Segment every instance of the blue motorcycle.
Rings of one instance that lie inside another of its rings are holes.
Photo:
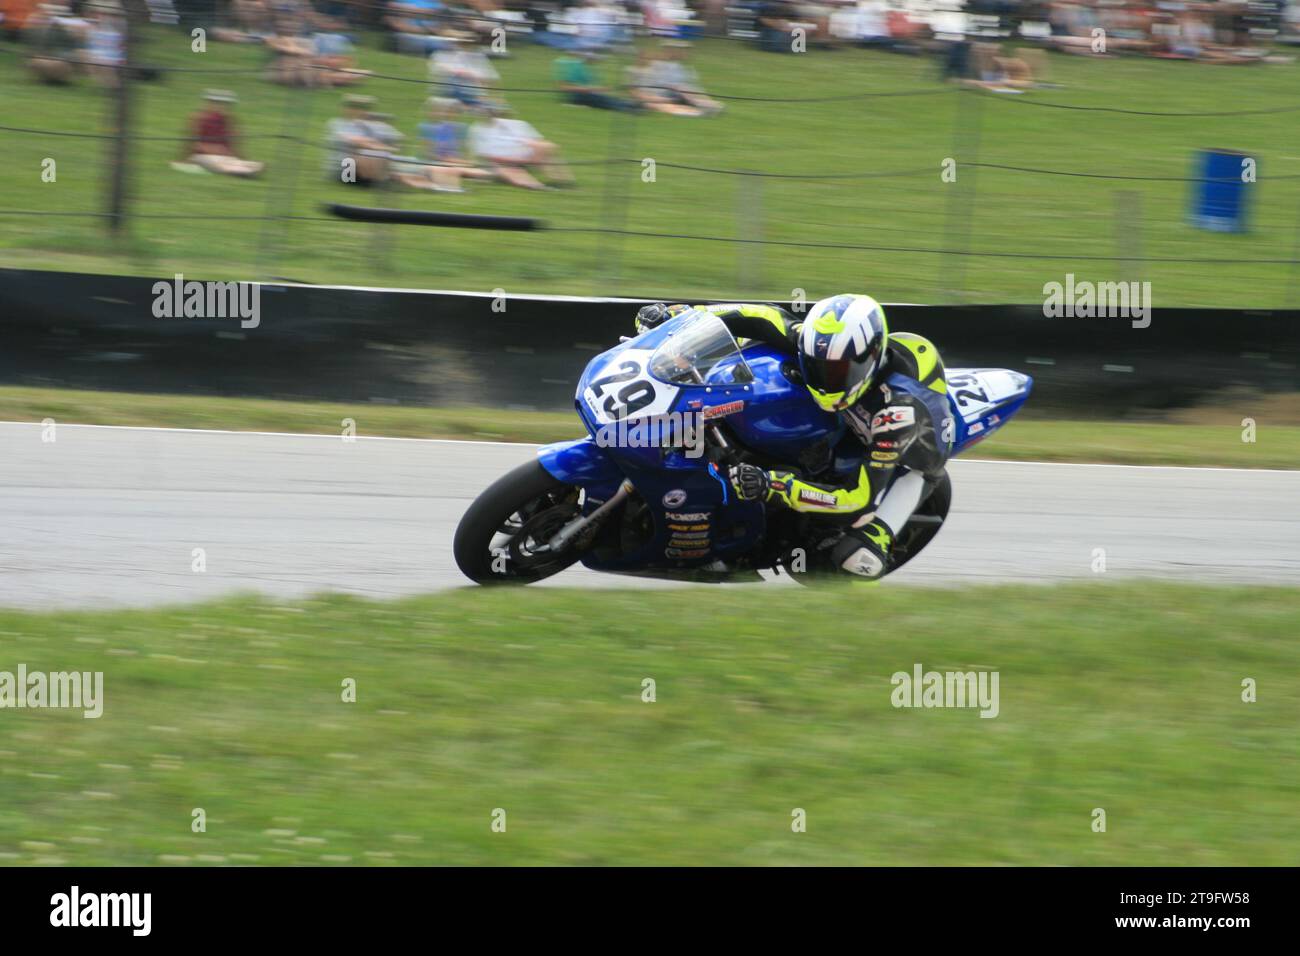
[[[693,308],[593,358],[578,383],[575,404],[589,437],[542,446],[536,458],[508,473],[483,492],[462,517],[454,539],[454,556],[462,572],[479,584],[536,582],[579,562],[596,571],[699,581],[761,580],[760,570],[784,570],[803,584],[832,569],[823,558],[844,530],[844,517],[812,516],[737,498],[727,478],[728,467],[739,462],[796,472],[814,481],[852,483],[861,466],[864,448],[837,415],[819,410],[804,387],[797,362],[762,342],[737,343],[720,318]],[[981,368],[946,370],[951,420],[942,424],[955,456],[1004,426],[1029,398],[1031,377],[1011,370]],[[887,574],[917,555],[940,530],[950,507],[951,487],[946,473],[928,479],[921,503],[894,541]]]

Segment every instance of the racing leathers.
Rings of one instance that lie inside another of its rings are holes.
[[[800,513],[838,518],[848,524],[847,533],[832,546],[830,557],[833,567],[871,579],[884,573],[892,541],[919,505],[927,480],[940,478],[951,450],[954,428],[943,365],[937,348],[923,336],[896,331],[889,335],[886,357],[873,385],[853,404],[839,413],[864,448],[863,462],[854,481],[846,485],[813,481],[791,471],[765,471],[749,464],[732,468],[732,481],[739,495],[779,503]],[[717,315],[738,340],[761,341],[795,357],[801,324],[800,318],[777,306],[765,304],[728,304],[697,307]]]

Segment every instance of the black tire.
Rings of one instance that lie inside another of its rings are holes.
[[[550,576],[572,565],[580,557],[575,548],[554,556],[529,556],[526,561],[519,550],[523,545],[518,533],[509,539],[509,545],[493,548],[493,541],[518,518],[523,520],[523,526],[540,522],[541,537],[547,537],[578,512],[576,489],[556,479],[537,461],[533,459],[503,476],[481,493],[462,517],[454,536],[453,551],[456,564],[467,577],[479,584],[528,584]],[[509,561],[497,561],[501,552],[509,552]]]
[[[899,534],[890,553],[890,565],[886,574],[893,572],[913,558],[938,534],[947,515],[951,504],[951,483],[948,475],[945,471]]]

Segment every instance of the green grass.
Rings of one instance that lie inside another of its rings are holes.
[[[361,436],[436,438],[542,443],[579,437],[584,433],[575,413],[460,407],[425,408],[370,404],[322,403],[180,395],[159,395],[0,386],[0,420],[38,422],[50,417],[60,423],[338,434],[345,418],[352,418]],[[969,457],[1017,460],[1300,469],[1300,425],[1273,423],[1256,400],[1238,396],[1242,413],[1259,419],[1254,443],[1242,442],[1242,426],[1230,419],[1214,424],[1181,424],[1099,421],[1017,420],[969,452]],[[1283,422],[1291,422],[1294,411],[1280,403],[1276,413]],[[1227,415],[1230,405],[1215,409]]]
[[[519,595],[470,589],[387,605],[336,596],[293,604],[242,598],[194,608],[100,613],[0,613],[0,669],[104,671],[105,707],[98,721],[67,711],[6,710],[0,758],[0,862],[11,864],[839,864],[1292,865],[1300,848],[1300,751],[1294,729],[1300,714],[1300,590],[1103,584],[1051,588],[833,589],[819,596],[818,627],[809,628],[805,604],[767,591],[761,615],[752,589],[685,589],[657,594],[542,589]],[[1001,714],[892,708],[890,676],[918,663],[926,669],[998,671]],[[1244,678],[1257,681],[1259,702],[1241,702]],[[807,833],[790,831],[794,808],[807,811]],[[507,811],[506,833],[489,830],[495,808]],[[206,811],[207,832],[190,832],[194,808]],[[340,700],[344,679],[356,680],[356,703]],[[1107,833],[1090,829],[1096,807],[1107,813]],[[656,681],[656,702],[640,699],[645,678]]]
[[[1181,425],[1156,423],[1037,420],[1014,421],[967,453],[965,457],[1028,461],[1089,462],[1121,464],[1251,468],[1300,469],[1300,425],[1262,425],[1253,443],[1243,442],[1241,425]]]
[[[250,139],[249,153],[272,164],[265,181],[251,182],[173,172],[176,143],[143,140],[135,147],[138,213],[179,218],[138,221],[129,239],[108,241],[99,223],[62,214],[104,208],[106,141],[5,133],[0,209],[41,209],[41,217],[3,216],[0,262],[18,267],[242,278],[279,275],[311,282],[664,296],[787,297],[798,287],[813,295],[850,287],[893,301],[1040,301],[1044,284],[1070,273],[1094,281],[1128,278],[1150,281],[1155,305],[1295,306],[1297,267],[1256,261],[1295,258],[1300,182],[1300,173],[1300,129],[1294,112],[1263,112],[1300,105],[1300,70],[1295,63],[1233,68],[1132,58],[1101,60],[1052,56],[1052,78],[1065,88],[977,99],[940,85],[933,60],[853,50],[778,56],[732,42],[704,41],[697,46],[696,63],[709,89],[736,96],[807,97],[856,91],[925,91],[933,94],[805,104],[734,100],[718,119],[628,118],[564,105],[550,93],[510,93],[518,111],[578,162],[649,157],[660,163],[655,183],[641,182],[641,165],[579,165],[579,189],[538,195],[489,184],[462,196],[360,194],[324,180],[321,149]],[[511,234],[295,221],[282,232],[256,223],[205,216],[320,215],[323,201],[357,200],[385,205],[539,216],[556,226],[858,245],[1000,251],[1066,258],[977,258],[611,236],[582,232]],[[319,144],[340,94],[285,90],[252,74],[190,73],[139,86],[139,134],[176,137],[205,86],[227,86],[239,93],[238,119],[248,136],[287,133]],[[1188,177],[1194,149],[1232,147],[1258,158],[1261,181],[1253,191],[1250,234],[1207,234],[1186,225],[1189,183],[1055,177],[961,165],[978,162],[1139,177]],[[108,99],[86,82],[61,90],[32,84],[11,44],[0,57],[6,125],[87,132],[106,131]],[[213,42],[206,54],[192,54],[187,33],[150,31],[145,60],[174,66],[220,70],[262,65],[260,49]],[[785,172],[920,171],[902,178],[805,181],[725,177],[668,168],[668,163]],[[364,86],[413,138],[427,85],[374,79]],[[520,41],[500,67],[506,86],[551,89],[551,53]],[[427,77],[422,59],[382,52],[367,38],[360,65],[417,82]],[[1165,117],[1035,108],[1032,101],[1156,111],[1222,111],[1217,117]],[[1248,264],[1150,263],[1131,268],[1081,257],[1115,256],[1249,259]],[[949,156],[959,161],[956,185],[940,181],[940,164]],[[41,182],[41,162],[57,159],[58,182]],[[621,81],[625,59],[600,65],[607,79]],[[968,221],[957,196],[974,197]]]

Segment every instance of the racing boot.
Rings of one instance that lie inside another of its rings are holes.
[[[872,580],[882,577],[888,566],[888,554],[894,538],[893,532],[884,521],[877,518],[860,527],[852,527],[832,549],[832,562],[845,572]]]
[[[895,537],[894,528],[903,528],[919,504],[925,487],[924,475],[916,472],[909,472],[902,475],[889,489],[874,514],[863,515],[837,544],[832,556],[833,563],[846,572],[875,580],[883,575],[888,566],[888,556]]]

